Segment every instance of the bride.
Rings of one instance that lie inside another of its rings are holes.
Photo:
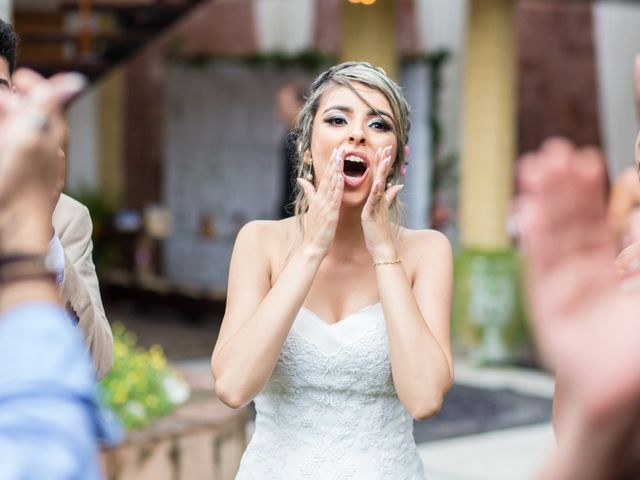
[[[398,86],[380,69],[363,62],[338,64],[319,76],[311,86],[309,97],[298,118],[299,175],[295,217],[278,221],[257,221],[247,224],[238,235],[231,261],[226,312],[211,361],[218,397],[234,409],[254,400],[257,414],[254,434],[242,460],[236,479],[412,479],[425,478],[412,433],[412,418],[423,420],[437,413],[453,379],[449,321],[452,283],[452,255],[449,243],[442,234],[432,230],[413,231],[397,225],[400,169],[404,162],[409,126],[409,107]]]

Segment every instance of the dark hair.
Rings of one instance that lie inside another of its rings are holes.
[[[16,65],[17,36],[11,24],[8,23],[0,19],[0,56],[4,57],[8,62],[10,75],[14,72]]]

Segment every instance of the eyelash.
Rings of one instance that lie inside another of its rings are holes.
[[[371,127],[374,124],[379,124],[380,126],[376,128],[379,128],[381,130],[385,131],[389,131],[391,130],[391,126],[386,122],[382,120],[377,120],[370,123]]]
[[[341,117],[331,117],[327,119],[326,118],[326,123],[333,125],[345,125],[347,120]]]
[[[386,122],[382,120],[374,120],[369,125],[376,129],[384,131],[389,131],[393,128]],[[348,122],[342,117],[331,117],[327,119],[326,118],[325,122],[332,125],[344,125]]]

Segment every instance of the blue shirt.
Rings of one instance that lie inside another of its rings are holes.
[[[79,334],[62,308],[51,303],[24,303],[5,313],[0,319],[0,479],[92,480],[101,478],[98,462],[98,439],[115,440],[104,423],[97,401],[97,386],[89,355]]]

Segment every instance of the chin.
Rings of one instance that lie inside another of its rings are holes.
[[[360,188],[362,189],[352,190],[349,191],[345,189],[343,194],[342,201],[342,205],[345,206],[356,208],[356,207],[361,208],[365,205],[369,195],[370,188]]]

